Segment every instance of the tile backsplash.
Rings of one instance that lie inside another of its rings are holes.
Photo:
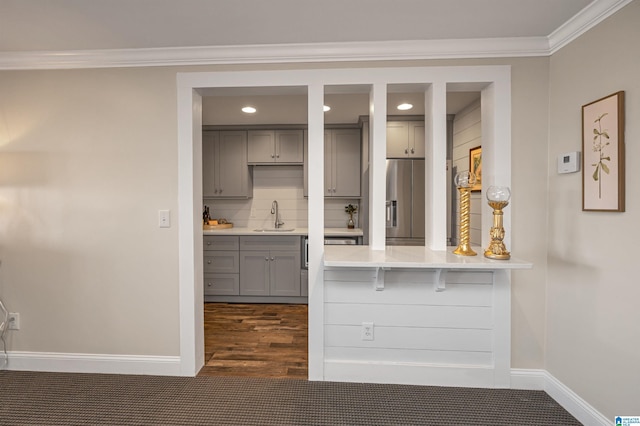
[[[308,201],[303,195],[303,168],[299,166],[253,166],[253,198],[249,199],[227,200],[206,199],[203,204],[209,206],[211,217],[215,219],[224,218],[238,227],[263,228],[274,228],[275,218],[271,211],[273,201],[277,200],[279,206],[280,218],[284,223],[283,227],[304,228],[308,227]],[[348,215],[344,212],[344,207],[349,204],[359,205],[359,199],[335,199],[325,198],[325,227],[339,228],[347,226]],[[357,213],[354,217],[356,227],[360,226]]]

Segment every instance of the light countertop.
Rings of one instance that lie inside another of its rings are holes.
[[[280,235],[284,236],[291,235],[297,236],[308,235],[308,228],[294,228],[293,230],[281,231],[275,231],[273,228],[258,232],[254,228],[244,227],[234,227],[232,228],[213,230],[203,230],[203,235],[230,235],[234,236],[249,235]],[[324,228],[325,236],[330,237],[356,237],[364,235],[362,229],[358,228],[354,229],[340,228]],[[291,229],[286,227],[282,229]]]
[[[373,250],[368,246],[334,246],[324,246],[324,266],[329,267],[373,267],[406,268],[460,269],[482,269],[486,270],[507,269],[532,269],[532,263],[514,258],[507,260],[497,260],[485,258],[483,254],[484,250],[480,247],[472,247],[479,254],[475,256],[459,256],[452,253],[455,247],[450,247],[444,251],[436,251],[420,246],[388,246],[383,250]]]

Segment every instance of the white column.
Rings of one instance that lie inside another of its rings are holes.
[[[204,320],[202,283],[197,281],[203,274],[202,239],[202,229],[200,214],[202,203],[202,98],[191,86],[179,85],[178,92],[178,137],[180,141],[178,153],[178,193],[179,259],[179,279],[181,284],[179,289],[180,329],[180,375],[195,376],[204,364]]]
[[[425,94],[425,179],[425,213],[425,245],[433,250],[446,250],[447,224],[446,214],[447,210],[446,181],[446,147],[447,133],[446,110],[446,82],[435,82],[430,85]]]
[[[309,258],[308,275],[309,279],[308,316],[308,380],[324,380],[324,269],[323,265],[324,249],[324,114],[323,110],[324,96],[324,87],[320,84],[308,85],[308,158],[313,160],[308,163],[308,218]]]
[[[370,94],[369,146],[370,157],[369,180],[370,184],[369,189],[369,243],[372,250],[385,250],[385,238],[386,234],[385,221],[386,179],[386,132],[387,110],[387,84],[373,84]]]

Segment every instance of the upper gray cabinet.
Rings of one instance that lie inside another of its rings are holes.
[[[249,164],[303,164],[303,130],[250,130],[248,133],[248,154],[247,158]]]
[[[203,198],[248,198],[252,197],[253,184],[250,169],[247,163],[247,131],[204,131],[202,143],[203,167]]]
[[[420,121],[389,121],[387,124],[387,158],[425,158],[425,147],[424,143],[425,137],[425,129],[424,122]]]
[[[324,179],[325,197],[359,198],[361,194],[361,134],[359,129],[353,128],[343,129],[326,129],[324,136]],[[308,197],[308,137],[305,131],[305,156],[304,179],[303,195]]]
[[[359,129],[333,129],[329,130],[325,130],[325,196],[330,197],[360,197],[361,191],[361,137]]]

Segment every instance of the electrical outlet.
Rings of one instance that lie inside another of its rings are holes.
[[[373,341],[374,339],[374,323],[372,322],[363,322],[362,324],[361,335],[361,339],[364,341]]]
[[[20,328],[20,318],[19,313],[9,313],[8,322],[8,329],[11,330],[19,330]]]

